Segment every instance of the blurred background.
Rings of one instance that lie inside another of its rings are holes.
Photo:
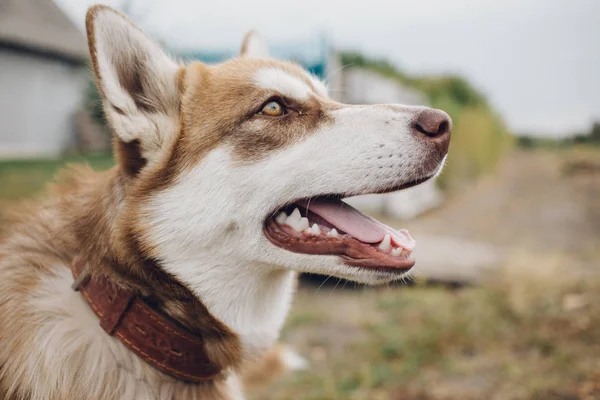
[[[600,399],[600,2],[596,0],[478,0],[264,1],[118,0],[105,2],[125,12],[178,59],[217,63],[235,55],[245,32],[256,28],[269,43],[274,57],[294,60],[329,83],[332,98],[349,103],[397,103],[427,105],[448,111],[455,123],[447,168],[438,180],[399,193],[355,198],[349,201],[391,225],[409,229],[418,242],[416,269],[409,280],[381,288],[368,288],[332,278],[303,276],[293,310],[283,333],[283,340],[295,346],[310,362],[310,369],[290,375],[266,388],[252,388],[253,399]],[[110,136],[89,71],[84,21],[88,0],[0,0],[0,212],[37,195],[65,163],[83,161],[100,170],[111,167]]]

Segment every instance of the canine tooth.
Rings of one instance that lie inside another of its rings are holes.
[[[284,222],[284,224],[288,225],[297,231],[301,231],[305,229],[305,228],[309,226],[303,226],[302,220],[300,212],[298,208],[295,208],[293,212],[288,216],[286,218]]]
[[[300,230],[304,230],[308,228],[309,228],[309,223],[308,218],[304,217],[301,217],[299,221],[300,226]]]
[[[394,248],[391,253],[393,257],[394,256],[400,256],[402,253],[403,249],[399,247],[398,248]]]
[[[385,251],[389,251],[391,247],[391,238],[389,234],[386,234],[381,242],[378,247],[379,247],[380,250]]]
[[[321,231],[318,225],[319,224],[314,223],[312,226],[311,230],[314,235],[320,235],[321,233]]]
[[[335,228],[331,229],[327,234],[329,236],[335,237],[339,237],[339,234]]]
[[[292,215],[288,216],[285,221],[285,224],[291,227],[295,230],[299,232],[301,232],[305,230],[309,227],[309,223],[307,218],[304,217],[297,219]]]
[[[288,219],[299,220],[301,219],[301,215],[299,209],[297,208],[295,208],[288,218]]]
[[[277,215],[275,219],[277,223],[281,225],[284,224],[287,218],[287,214],[286,213],[282,211]]]

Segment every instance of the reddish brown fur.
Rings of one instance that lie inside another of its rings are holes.
[[[281,345],[276,345],[264,354],[260,360],[254,360],[243,365],[244,373],[243,377],[246,387],[251,388],[259,387],[271,383],[273,379],[281,376],[288,370],[283,360],[282,353],[285,348]]]
[[[337,103],[312,94],[308,100],[301,102],[294,99],[284,97],[272,91],[256,87],[253,82],[256,72],[264,68],[277,68],[301,79],[312,88],[312,84],[298,65],[267,60],[237,58],[219,66],[208,67],[200,63],[194,63],[188,66],[186,74],[186,87],[182,99],[182,111],[183,131],[175,150],[186,165],[196,165],[200,157],[218,144],[231,143],[235,149],[235,154],[240,161],[254,161],[266,156],[270,152],[295,143],[308,135],[315,133],[320,126],[329,122],[327,111],[340,107]],[[275,96],[280,98],[288,108],[288,114],[281,117],[272,117],[256,115],[264,103]],[[260,121],[260,129],[253,127],[251,123]]]

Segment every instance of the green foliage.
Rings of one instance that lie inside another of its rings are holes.
[[[356,52],[340,53],[341,62],[343,66],[366,68],[375,71],[384,76],[398,80],[402,83],[419,90],[426,94],[431,103],[444,102],[449,99],[461,106],[488,106],[485,97],[469,84],[469,82],[462,77],[454,75],[435,77],[412,77],[400,71],[392,64],[388,60],[380,59],[375,60],[367,58],[361,54]]]
[[[67,157],[58,159],[20,160],[9,161],[9,160],[0,162],[0,187],[2,187],[0,194],[0,204],[9,201],[17,201],[40,193],[45,186],[56,174],[61,169],[65,168],[68,164],[87,163],[94,169],[101,170],[110,168],[114,163],[111,154],[88,154],[84,155],[71,155]]]
[[[494,169],[501,157],[512,144],[512,138],[501,119],[491,108],[484,95],[476,89],[465,79],[459,76],[452,75],[435,77],[412,77],[400,71],[386,60],[372,60],[356,52],[341,53],[341,61],[344,66],[365,68],[376,72],[386,77],[394,79],[407,86],[419,90],[427,96],[430,106],[445,110],[452,117],[454,126],[450,154],[447,167],[438,182],[444,187],[456,187],[465,179],[471,179],[476,178]]]
[[[549,148],[554,149],[560,149],[574,146],[575,145],[591,146],[600,147],[600,122],[596,122],[592,126],[589,132],[584,132],[576,133],[566,138],[557,139],[555,138],[539,137],[523,134],[518,138],[517,142],[518,146],[524,149]]]
[[[389,61],[382,59],[369,59],[357,52],[346,52],[340,54],[340,60],[342,65],[350,67],[368,68],[377,72],[385,76],[401,79],[402,81],[410,79],[397,70]]]
[[[453,186],[458,186],[459,181],[466,179],[473,179],[493,170],[512,143],[512,138],[507,132],[502,122],[487,106],[465,106],[456,110],[448,109],[454,121],[453,135],[451,145],[451,151],[447,167],[444,174],[440,177],[442,185]],[[435,103],[433,107],[439,107]]]
[[[88,85],[85,92],[85,107],[90,113],[93,119],[97,122],[103,125],[106,125],[106,121],[103,110],[101,97],[99,92],[93,79],[89,79]]]

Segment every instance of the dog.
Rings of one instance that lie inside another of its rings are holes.
[[[87,12],[86,25],[93,70],[107,119],[114,133],[115,168],[100,173],[81,166],[64,171],[43,199],[6,217],[0,249],[0,398],[9,399],[51,400],[146,399],[244,399],[244,376],[256,376],[287,363],[302,361],[276,343],[289,308],[299,272],[325,274],[371,285],[398,280],[412,268],[414,241],[407,231],[393,229],[343,203],[342,198],[354,195],[389,192],[414,186],[438,175],[444,165],[450,140],[451,120],[442,110],[398,105],[345,105],[328,98],[326,85],[294,63],[271,60],[261,39],[253,31],[245,37],[240,56],[214,67],[198,62],[178,64],[125,16],[106,6],[93,6]]]

